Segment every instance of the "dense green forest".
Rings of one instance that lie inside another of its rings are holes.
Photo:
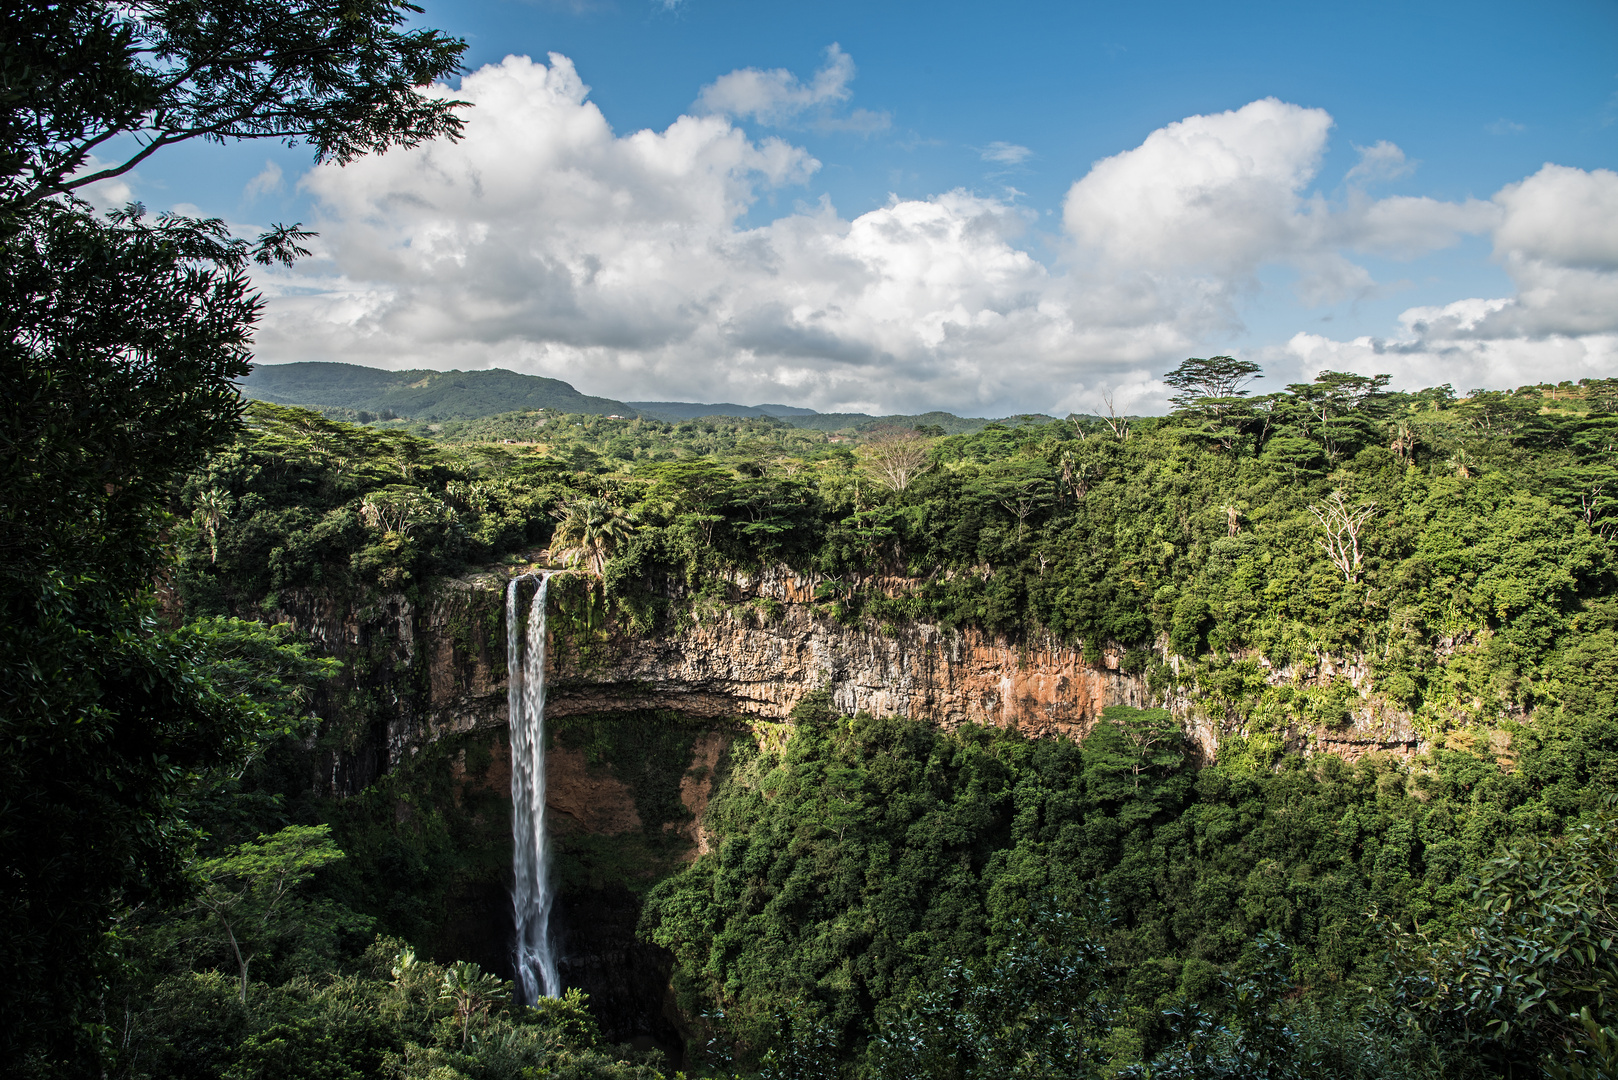
[[[1132,737],[1155,717],[1118,706],[1082,745],[978,729],[946,734],[919,723],[833,715],[823,700],[802,705],[794,738],[782,751],[738,747],[709,825],[722,840],[717,851],[656,888],[646,909],[646,931],[676,952],[678,989],[688,1011],[707,1015],[717,1038],[751,1055],[797,1055],[817,1063],[797,1075],[833,1075],[836,1061],[853,1061],[862,1075],[1485,1076],[1532,1066],[1569,1011],[1595,1003],[1610,972],[1610,828],[1603,801],[1615,775],[1618,730],[1609,719],[1539,724],[1520,732],[1510,770],[1488,748],[1437,749],[1411,770],[1395,760],[1288,757],[1262,768],[1240,753],[1198,770],[1179,752],[1144,757]],[[1514,874],[1550,912],[1517,911],[1482,935],[1523,935],[1522,956],[1459,956],[1480,920],[1479,901],[1524,900],[1494,879]],[[1503,847],[1522,852],[1584,819],[1598,831],[1581,856],[1598,864],[1502,865],[1493,861]],[[1016,1073],[1016,1052],[999,1042],[1020,1029],[1036,1067]],[[1570,930],[1590,960],[1545,958]],[[1468,977],[1500,986],[1502,1000],[1467,1001]],[[1596,926],[1568,926],[1574,911]]]
[[[1380,393],[1374,380],[1328,375],[1264,398],[1204,398],[1166,418],[991,426],[968,436],[889,428],[843,443],[766,419],[663,422],[546,414],[533,421],[531,443],[447,444],[336,423],[309,412],[255,404],[246,433],[181,487],[178,588],[199,614],[269,608],[283,589],[318,588],[356,595],[502,559],[532,557],[562,522],[576,555],[588,550],[615,611],[640,633],[669,629],[684,616],[666,601],[669,583],[722,595],[724,570],[781,564],[815,577],[829,618],[878,626],[905,618],[1019,634],[1048,631],[1089,650],[1122,649],[1126,670],[1148,671],[1155,686],[1194,685],[1200,702],[1249,735],[1304,719],[1332,726],[1350,717],[1349,689],[1297,691],[1266,679],[1266,671],[1307,668],[1327,655],[1363,660],[1381,697],[1432,733],[1603,700],[1614,658],[1609,611],[1618,520],[1611,382],[1454,397],[1447,389],[1411,394]]]
[[[426,597],[439,575],[548,559],[571,562],[622,634],[668,634],[734,597],[729,574],[782,563],[815,581],[819,616],[880,633],[905,620],[988,628],[1016,641],[1048,633],[1120,664],[1219,732],[1217,762],[1198,761],[1166,710],[1114,708],[1083,742],[835,713],[822,696],[804,701],[786,743],[738,735],[724,758],[707,821],[714,849],[650,889],[640,932],[675,956],[675,988],[691,1028],[686,1071],[767,1076],[1454,1076],[1615,1074],[1611,798],[1618,775],[1618,599],[1614,598],[1618,383],[1390,394],[1377,379],[1332,374],[1260,398],[1193,387],[1170,417],[992,425],[972,434],[885,427],[839,442],[765,418],[663,422],[540,412],[520,442],[495,427],[434,440],[336,422],[306,410],[255,404],[239,438],[174,489],[175,590],[189,615],[270,614],[290,595],[316,593],[362,603],[390,590]],[[499,1002],[458,1014],[474,1054],[455,1049],[450,995],[411,1027],[396,1019],[400,980],[387,966],[425,926],[400,899],[399,857],[455,874],[453,822],[408,825],[297,794],[289,743],[209,805],[212,865],[279,826],[329,827],[349,871],[310,871],[320,942],[267,948],[264,1014],[190,1034],[239,1064],[283,1013],[321,1047],[362,1037],[330,1019],[325,978],[389,1031],[365,1052],[478,1077],[587,1066],[609,1076],[652,1067]],[[1308,756],[1307,736],[1390,715],[1405,717],[1432,749],[1417,758]],[[218,990],[231,970],[215,955],[169,951],[183,970],[145,975],[151,1001]],[[130,942],[168,940],[198,916],[159,913]],[[659,748],[625,729],[612,737],[685,768],[678,731]],[[1362,664],[1368,682],[1316,677],[1329,657]],[[177,1018],[145,1018],[158,1047]],[[557,739],[607,738],[562,726]]]

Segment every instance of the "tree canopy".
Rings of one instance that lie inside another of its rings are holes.
[[[1254,362],[1227,356],[1215,356],[1210,358],[1189,358],[1163,377],[1163,381],[1176,392],[1171,399],[1177,408],[1185,408],[1203,399],[1223,399],[1248,396],[1245,387],[1255,379],[1262,378],[1260,366]]]
[[[758,418],[675,422],[527,411],[441,431],[391,420],[356,426],[293,407],[252,405],[242,432],[175,487],[172,586],[192,613],[273,610],[283,596],[313,597],[354,611],[439,604],[438,575],[523,566],[586,541],[601,570],[558,581],[554,625],[571,634],[679,635],[686,620],[729,615],[767,629],[783,607],[756,583],[801,574],[800,615],[900,637],[906,624],[1000,635],[1005,648],[1066,645],[1121,677],[1140,702],[1075,722],[1073,739],[842,714],[816,694],[783,729],[724,729],[699,856],[682,839],[694,743],[715,721],[647,711],[558,720],[554,737],[629,785],[642,827],[620,839],[576,835],[557,846],[563,889],[649,889],[641,933],[669,949],[692,1040],[685,1066],[774,1077],[969,1075],[1466,1077],[1599,1068],[1618,1031],[1607,1008],[1605,798],[1618,776],[1618,633],[1611,507],[1586,501],[1611,463],[1609,387],[1600,381],[1469,395],[1342,387],[1328,378],[1250,398],[1216,427],[1197,409],[1117,427],[1081,418],[949,436],[917,431],[928,466],[901,490],[880,481],[862,447]],[[521,1075],[497,1044],[540,1053],[490,981],[446,963],[432,985],[438,1025],[430,1040],[395,996],[368,976],[340,1011],[330,997],[364,945],[338,911],[306,922],[334,929],[325,941],[272,941],[253,962],[252,1015],[210,1028],[191,1020],[196,1001],[238,1000],[240,970],[221,944],[151,976],[161,996],[130,996],[145,1043],[193,1038],[219,1061],[262,1062],[291,1045],[318,1062],[395,1050],[401,1074]],[[478,732],[443,739],[354,797],[317,799],[290,765],[242,781],[299,800],[300,824],[328,821],[346,857],[307,887],[425,948],[457,882],[503,879],[505,808]],[[281,738],[275,761],[342,760],[346,742],[394,714],[347,673],[320,698],[333,708],[317,742]],[[1320,749],[1368,750],[1383,723],[1420,738],[1427,750],[1342,759]],[[234,840],[268,832],[266,802],[244,801]],[[1217,752],[1212,765],[1182,737],[1187,712]],[[152,914],[136,939],[179,919],[172,908]]]

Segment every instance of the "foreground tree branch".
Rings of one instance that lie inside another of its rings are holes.
[[[309,233],[277,225],[254,246],[233,237],[221,221],[147,214],[136,204],[102,218],[74,193],[127,172],[166,146],[189,140],[274,139],[313,147],[316,159],[336,161],[460,132],[459,103],[425,87],[457,70],[464,43],[435,31],[402,29],[417,8],[398,0],[17,0],[0,6],[0,681],[0,941],[0,1062],[25,1075],[107,1075],[102,1012],[113,921],[136,904],[184,901],[196,886],[183,869],[196,838],[185,805],[219,776],[238,774],[263,742],[290,730],[292,720],[218,678],[219,638],[252,638],[242,626],[164,631],[151,615],[152,585],[171,561],[169,504],[176,482],[241,429],[242,401],[233,383],[250,370],[252,328],[262,307],[246,273],[251,262],[292,262]],[[264,684],[263,654],[286,651],[269,638],[230,661]],[[223,496],[197,509],[213,544],[228,507]],[[251,952],[235,923],[228,934],[245,978]]]
[[[224,4],[184,0],[64,0],[22,0],[0,15],[0,213],[13,213],[38,202],[124,175],[164,147],[196,138],[217,142],[265,138],[314,148],[316,160],[344,163],[369,153],[460,134],[464,103],[423,89],[457,72],[465,43],[430,29],[402,30],[405,20],[422,9],[402,0],[240,0]],[[135,145],[107,164],[97,157],[125,136]]]

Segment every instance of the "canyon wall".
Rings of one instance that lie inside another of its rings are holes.
[[[1087,662],[1081,649],[1044,634],[1017,641],[973,629],[949,630],[918,622],[886,627],[846,626],[827,616],[813,600],[813,582],[784,570],[730,577],[728,602],[698,613],[676,633],[648,636],[590,628],[577,612],[568,613],[566,588],[551,600],[548,713],[553,716],[658,708],[719,721],[781,721],[809,690],[828,689],[840,710],[899,715],[952,727],[968,722],[1015,728],[1032,735],[1084,736],[1107,705],[1166,705],[1185,723],[1192,745],[1211,761],[1228,718],[1210,715],[1193,694],[1152,694],[1143,676],[1120,671],[1122,652],[1103,649],[1100,662]],[[385,722],[363,748],[332,764],[331,791],[351,792],[442,735],[505,726],[504,575],[484,573],[442,580],[419,606],[402,594],[386,595],[365,610],[346,609],[316,595],[283,595],[278,613],[351,665],[339,682],[367,683]],[[1354,758],[1377,750],[1412,755],[1421,745],[1407,717],[1366,695],[1346,724],[1288,731],[1290,746]],[[1267,672],[1274,682],[1346,680],[1358,690],[1370,684],[1364,664],[1318,657],[1309,668]]]
[[[1085,663],[1081,650],[1044,635],[1019,643],[974,629],[947,630],[923,623],[906,623],[884,628],[843,625],[821,613],[812,599],[812,581],[782,571],[731,580],[736,602],[696,619],[678,635],[645,639],[617,636],[576,649],[564,642],[554,655],[554,703],[559,713],[662,706],[697,715],[784,719],[807,692],[824,687],[840,711],[902,716],[952,727],[970,723],[1017,728],[1031,735],[1084,735],[1107,704],[1147,704],[1145,681],[1118,671],[1119,654],[1094,665]]]

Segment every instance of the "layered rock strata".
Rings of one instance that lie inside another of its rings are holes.
[[[927,720],[948,727],[971,723],[1017,728],[1029,734],[1084,736],[1107,705],[1167,705],[1185,721],[1194,746],[1211,759],[1225,721],[1200,709],[1196,698],[1154,699],[1142,677],[1120,671],[1120,653],[1104,650],[1100,663],[1087,662],[1081,649],[1044,634],[1018,641],[972,629],[950,630],[915,622],[882,628],[844,625],[827,616],[813,598],[814,581],[783,571],[730,579],[731,602],[698,613],[679,633],[652,637],[594,630],[570,632],[566,612],[552,612],[548,712],[552,716],[646,708],[670,709],[692,716],[780,721],[810,690],[828,689],[838,709]],[[283,596],[278,616],[289,619],[351,665],[340,682],[366,683],[385,722],[372,740],[374,761],[361,754],[332,764],[331,788],[356,791],[400,759],[446,733],[503,727],[506,713],[501,575],[481,574],[443,581],[419,606],[403,595],[387,596],[366,610],[344,609],[315,595]],[[1290,741],[1353,758],[1376,750],[1413,754],[1419,744],[1407,718],[1368,704],[1348,727],[1334,732],[1292,732]],[[1369,679],[1362,666],[1322,660],[1304,676],[1319,681],[1341,676],[1359,688]],[[1272,671],[1273,681],[1296,681],[1298,671]]]

